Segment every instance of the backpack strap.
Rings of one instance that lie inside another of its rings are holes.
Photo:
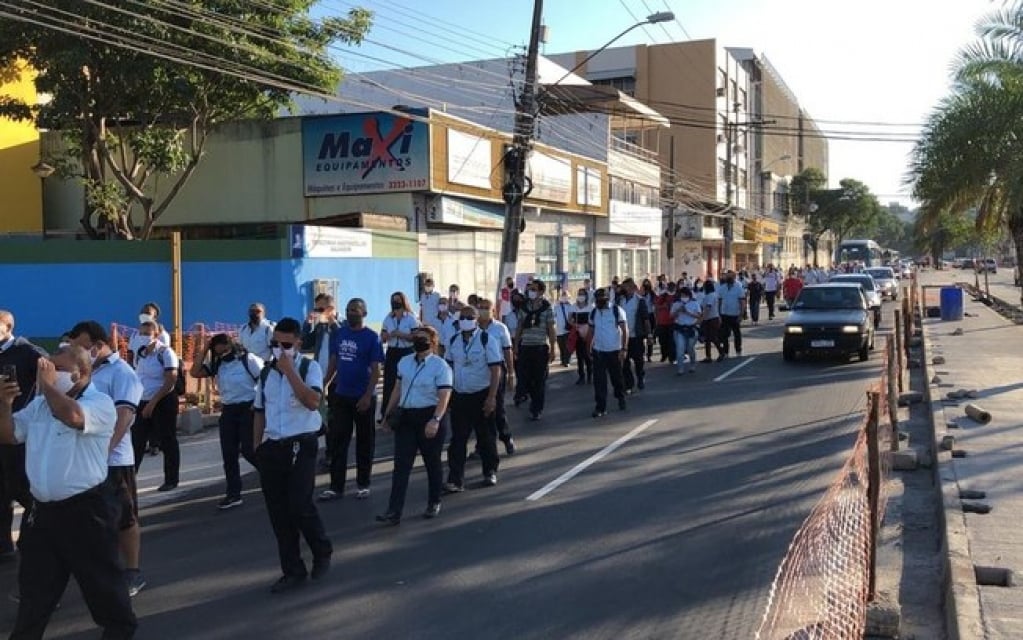
[[[257,382],[259,380],[261,371],[254,376],[249,366],[249,357],[250,353],[246,350],[242,350],[242,352],[240,352],[238,357],[242,358],[242,363],[245,369],[248,374],[253,380],[253,382]]]
[[[270,373],[274,368],[273,364],[268,362],[264,366],[259,375],[261,400],[264,411],[266,407],[265,402],[265,385],[269,377]],[[299,356],[298,372],[304,383],[312,361],[311,359],[303,356]]]

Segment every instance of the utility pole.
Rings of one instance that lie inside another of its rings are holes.
[[[725,172],[726,186],[726,208],[723,231],[724,241],[724,254],[723,265],[719,265],[717,276],[719,280],[723,271],[732,268],[734,231],[732,203],[733,165],[732,161],[737,133],[737,126],[730,121],[726,125],[726,168]]]
[[[501,258],[496,300],[500,300],[500,290],[506,276],[515,277],[519,248],[520,235],[524,228],[523,201],[532,188],[525,175],[527,161],[535,130],[537,85],[537,65],[542,26],[543,0],[534,0],[531,33],[527,53],[524,85],[516,107],[513,141],[512,146],[504,156],[505,174],[506,178],[503,188],[503,198],[506,204],[505,218],[502,239]]]
[[[669,276],[673,282],[675,278],[675,217],[677,204],[676,199],[676,182],[673,175],[671,177],[671,199],[670,203],[668,227],[665,234],[666,243],[665,254],[668,259],[669,265]],[[669,139],[669,169],[673,171],[675,158],[674,154],[675,148],[673,134]]]

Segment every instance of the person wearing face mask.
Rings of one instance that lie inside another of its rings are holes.
[[[382,407],[386,409],[397,379],[397,367],[399,360],[412,353],[412,332],[421,325],[413,314],[407,298],[403,292],[397,291],[390,296],[391,311],[384,319],[382,324],[381,339],[387,347],[385,358],[383,378]],[[382,412],[378,423],[382,423],[384,416]]]
[[[768,320],[773,320],[775,316],[775,306],[778,292],[781,288],[782,280],[780,274],[773,264],[768,265],[763,277],[764,293],[765,301],[768,311]]]
[[[12,502],[17,501],[28,514],[32,508],[32,499],[25,467],[25,445],[0,444],[0,557],[11,557],[16,553],[12,535],[13,513]],[[5,380],[13,369],[14,378],[6,381],[17,383],[22,393],[13,402],[14,411],[19,411],[32,400],[36,382],[37,361],[46,356],[45,351],[23,338],[14,336],[15,318],[11,312],[0,309],[0,374]]]
[[[550,364],[554,362],[556,339],[554,313],[549,302],[543,298],[546,287],[542,280],[534,280],[529,285],[527,291],[528,302],[518,313],[518,324],[515,336],[520,367],[520,382],[523,386],[524,395],[528,396],[530,401],[530,420],[539,421],[545,406],[546,384]]]
[[[457,317],[453,315],[449,304],[449,300],[445,298],[441,298],[434,315],[428,318],[425,324],[434,328],[440,337],[439,351],[438,355],[442,356],[446,345],[449,343],[451,337],[457,333]]]
[[[434,280],[431,277],[424,280],[420,298],[419,320],[423,324],[429,324],[429,319],[436,316],[438,312],[438,307],[441,302],[441,298],[440,293],[435,290]]]
[[[250,353],[265,361],[271,357],[270,348],[274,326],[265,316],[265,308],[262,303],[256,302],[249,306],[248,313],[248,322],[240,329],[238,339],[242,346]]]
[[[718,350],[718,361],[722,361],[725,357],[722,347],[719,341],[719,333],[721,322],[718,297],[714,281],[708,279],[703,284],[703,296],[700,301],[702,318],[701,331],[704,341],[705,357],[701,362],[708,363],[712,362],[711,355],[711,344]]]
[[[757,326],[759,322],[761,302],[764,296],[764,284],[760,281],[757,272],[750,273],[750,279],[746,287],[747,291],[749,308],[749,315],[753,326]]]
[[[131,428],[136,474],[141,465],[145,448],[151,437],[156,437],[164,457],[164,482],[157,490],[163,492],[173,490],[178,486],[180,462],[180,452],[177,437],[178,396],[175,392],[179,359],[173,350],[158,341],[158,325],[152,322],[141,324],[138,332],[147,342],[136,352],[135,370],[143,386],[142,400],[134,423]]]
[[[503,358],[500,344],[478,326],[476,309],[465,307],[460,310],[459,331],[450,341],[446,359],[453,371],[453,389],[450,402],[450,420],[452,433],[447,456],[449,469],[448,480],[444,488],[446,493],[458,493],[464,491],[464,474],[468,439],[471,433],[475,434],[484,477],[483,484],[488,487],[496,485],[499,461],[496,443],[497,430],[495,420]]]
[[[376,436],[373,419],[376,411],[376,386],[380,379],[381,369],[385,359],[381,339],[375,331],[365,326],[367,308],[363,299],[353,297],[346,306],[346,324],[334,335],[331,345],[331,355],[326,378],[334,381],[328,394],[329,414],[327,437],[330,451],[330,487],[322,492],[319,497],[322,502],[341,498],[344,494],[347,472],[349,447],[354,433],[356,441],[356,499],[365,499],[369,497]]]
[[[435,354],[439,336],[431,326],[415,329],[413,341],[415,353],[402,359],[399,365],[399,382],[385,410],[384,427],[394,432],[394,460],[391,488],[387,511],[375,518],[383,525],[394,526],[400,524],[405,502],[410,473],[417,453],[421,455],[428,479],[428,501],[423,517],[429,520],[440,515],[443,480],[442,450],[445,438],[444,429],[444,416],[447,411],[453,384],[452,370],[444,360]]]
[[[140,310],[139,321],[140,326],[143,322],[152,321],[159,327],[157,339],[160,343],[165,345],[170,346],[171,342],[169,333],[165,330],[160,322],[160,317],[161,311],[159,306],[154,302],[146,302]]]
[[[134,597],[145,587],[146,582],[140,569],[140,533],[134,452],[129,434],[143,393],[142,385],[134,371],[110,346],[111,340],[106,330],[96,321],[84,321],[75,325],[68,334],[69,344],[85,349],[89,353],[92,364],[91,383],[98,390],[113,399],[116,412],[116,421],[109,448],[107,481],[115,488],[120,506],[119,516],[117,520],[119,545],[125,565],[125,576],[130,596]]]
[[[670,289],[667,285],[657,296],[654,303],[655,319],[655,331],[661,356],[660,363],[668,362],[674,364],[677,357],[677,352],[675,347],[674,322],[672,315],[672,306],[675,300],[676,283],[671,283]]]
[[[506,316],[512,312],[511,298],[512,294],[518,292],[513,276],[509,275],[505,279],[504,285],[500,290],[499,306],[494,311],[496,318],[503,320]]]
[[[571,329],[570,316],[572,310],[572,306],[567,292],[562,291],[559,296],[559,300],[554,311],[556,337],[561,364],[565,368],[569,368],[571,357],[571,353],[568,347],[569,334]]]
[[[300,355],[301,325],[295,318],[282,318],[275,327],[271,351],[273,357],[261,371],[254,401],[254,430],[255,456],[267,512],[276,538],[282,575],[271,588],[271,593],[282,593],[300,587],[310,575],[313,580],[320,580],[330,569],[332,548],[313,498],[321,417],[319,411],[323,389],[323,373],[316,361]],[[310,573],[301,555],[300,534],[306,541],[312,554],[312,568]]]
[[[511,311],[501,319],[513,337],[517,334],[519,321],[519,312],[525,307],[526,298],[525,294],[516,290],[511,294],[510,301]],[[525,399],[526,395],[521,368],[521,360],[518,346],[513,340],[514,362],[515,366],[514,373],[513,401],[516,407]]]
[[[719,290],[719,307],[721,318],[721,332],[719,336],[723,355],[727,357],[729,350],[729,336],[734,336],[735,355],[742,356],[742,343],[741,322],[746,310],[746,291],[743,285],[737,281],[735,272],[730,270],[725,275],[723,285]]]
[[[645,388],[645,377],[644,362],[645,340],[650,332],[649,309],[644,298],[637,293],[635,281],[628,277],[623,283],[620,297],[615,304],[620,305],[627,315],[629,339],[627,357],[623,364],[623,377],[625,385],[626,394],[631,394],[637,387],[640,391]]]
[[[338,319],[333,297],[328,294],[320,293],[314,298],[314,309],[309,313],[303,326],[301,351],[311,355],[318,363],[323,371],[327,371],[330,354],[330,343],[334,335],[341,325]]]
[[[590,294],[585,287],[577,292],[576,301],[570,312],[571,325],[576,334],[575,351],[578,375],[576,385],[581,386],[592,382],[593,372],[593,363],[590,354],[590,328],[588,322],[592,307]]]
[[[465,304],[460,299],[460,287],[456,284],[452,284],[449,288],[448,303],[450,313],[457,313]]]
[[[489,340],[497,342],[500,346],[503,358],[498,390],[496,399],[495,422],[499,439],[504,443],[506,454],[510,456],[516,453],[517,447],[512,435],[507,417],[504,399],[508,388],[509,380],[515,381],[515,363],[512,338],[508,327],[501,322],[493,318],[493,303],[489,300],[484,298],[478,300],[478,312],[477,321],[480,328],[489,335]]]
[[[214,377],[221,397],[222,407],[218,425],[221,451],[226,484],[226,495],[218,504],[218,510],[228,510],[242,505],[242,485],[239,461],[239,454],[251,465],[256,466],[253,437],[254,418],[252,409],[260,373],[265,362],[231,339],[229,335],[222,333],[211,337],[204,349],[204,357],[195,359],[190,372],[195,379]]]
[[[590,343],[591,356],[594,363],[594,384],[595,408],[591,416],[597,419],[606,415],[607,403],[607,383],[609,377],[612,385],[614,396],[618,401],[619,409],[624,411],[627,407],[622,369],[622,363],[626,360],[629,336],[626,312],[619,305],[610,303],[606,290],[596,291],[595,307],[590,313],[588,323],[592,329],[593,337]]]
[[[107,481],[109,448],[118,418],[113,400],[91,384],[90,354],[78,346],[61,347],[50,357],[37,360],[38,395],[17,413],[12,408],[23,392],[15,381],[0,384],[0,443],[26,445],[26,468],[35,504],[23,521],[21,531],[21,564],[18,576],[19,600],[17,616],[11,632],[11,638],[42,638],[51,616],[73,575],[95,621],[103,630],[103,638],[132,639],[138,624],[132,608],[117,545],[117,520],[119,502],[115,486]]]
[[[691,290],[687,287],[682,287],[679,292],[678,298],[671,307],[670,313],[673,323],[675,350],[678,357],[677,362],[677,375],[683,375],[686,365],[685,359],[688,358],[688,371],[693,374],[696,370],[696,346],[698,342],[698,326],[702,318],[702,309],[700,303],[694,300]]]
[[[644,279],[639,294],[645,302],[648,313],[648,333],[645,339],[646,349],[645,347],[646,363],[652,362],[653,347],[656,340],[655,332],[656,320],[655,310],[656,294],[650,279]]]

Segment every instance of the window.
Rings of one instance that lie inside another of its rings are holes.
[[[661,272],[660,261],[660,254],[659,250],[653,249],[650,252],[650,258],[651,270],[659,274]]]
[[[630,276],[635,277],[635,251],[626,249],[621,251],[621,275],[623,279]]]
[[[718,182],[725,182],[728,173],[727,169],[728,165],[726,160],[722,159],[718,159]]]
[[[618,275],[617,254],[617,250],[613,249],[601,249],[600,279],[593,283],[597,287],[609,286],[614,275]]]
[[[587,238],[581,238],[569,237],[567,240],[567,266],[565,270],[567,271],[569,280],[582,280],[589,276],[583,274],[590,274],[592,269],[592,242]]]
[[[748,188],[747,179],[747,171],[744,169],[738,169],[738,176],[739,180],[738,185],[740,188],[744,189]]]
[[[556,275],[558,264],[558,255],[559,237],[555,236],[535,236],[536,265],[536,275],[545,276],[544,280],[550,280],[550,278]]]
[[[608,86],[612,87],[630,96],[634,96],[636,83],[635,78],[630,76],[624,76],[590,81],[595,85]]]
[[[726,94],[728,84],[728,79],[727,72],[724,70],[719,68],[719,91],[718,95],[723,98]]]
[[[738,102],[739,102],[743,111],[746,111],[748,107],[747,102],[747,93],[745,89],[740,89],[739,94],[739,98]]]
[[[733,103],[738,102],[738,85],[733,79],[730,83],[731,95]]]
[[[647,277],[650,272],[649,251],[644,250],[640,250],[636,252],[637,263],[636,261],[637,272],[634,276],[638,279]]]
[[[788,208],[788,196],[787,192],[775,191],[773,193],[773,209],[777,211],[787,212]]]

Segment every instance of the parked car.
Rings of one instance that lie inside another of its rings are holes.
[[[856,354],[861,362],[869,359],[869,350],[874,348],[875,326],[872,322],[870,306],[858,282],[837,282],[833,280],[826,284],[811,285],[803,289],[786,319],[782,350],[784,361],[793,361],[802,353],[822,353],[846,356]]]
[[[854,274],[840,274],[832,277],[829,282],[849,282],[859,284],[867,301],[869,308],[873,311],[874,326],[877,327],[881,325],[882,309],[882,299],[881,294],[874,280],[869,274],[863,273],[858,273]]]
[[[986,272],[994,274],[997,273],[997,263],[995,259],[991,258],[977,260],[976,270],[981,273]]]
[[[863,271],[873,277],[881,292],[882,298],[886,297],[892,300],[897,300],[899,288],[895,271],[890,267],[870,267]]]
[[[976,268],[976,261],[972,258],[962,258],[957,260],[957,266],[961,269],[971,269],[971,270]]]

